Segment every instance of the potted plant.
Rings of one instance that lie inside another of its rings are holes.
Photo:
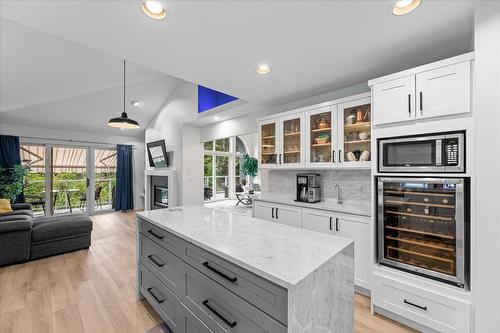
[[[255,158],[247,154],[242,155],[241,167],[240,169],[243,176],[250,176],[249,184],[252,188],[253,178],[254,177],[258,175],[258,162],[257,158]]]
[[[0,198],[8,199],[12,202],[14,202],[17,196],[22,193],[23,187],[24,178],[29,171],[29,167],[17,164],[10,168],[0,168]]]

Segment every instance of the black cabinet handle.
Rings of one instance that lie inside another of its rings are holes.
[[[411,94],[408,94],[408,111],[410,115],[411,113]]]
[[[332,227],[332,222],[333,218],[331,216],[329,219],[329,230],[333,230]]]
[[[159,239],[163,239],[164,237],[163,235],[159,234],[152,230],[148,230],[148,234],[149,233],[155,237]]]
[[[279,154],[279,164],[282,164],[282,154]]]
[[[335,228],[338,233],[339,230],[339,219],[337,216],[335,223]]]
[[[279,219],[278,214],[278,208],[276,208],[275,215],[276,215],[276,219]]]
[[[274,216],[274,209],[275,209],[273,206],[272,211],[272,219],[276,218]]]
[[[422,310],[427,311],[427,307],[426,306],[422,306],[415,304],[411,302],[406,299],[404,299],[404,303],[414,307],[418,308]]]
[[[160,298],[156,293],[153,287],[149,288],[147,290],[156,301],[160,304],[164,302],[164,299],[160,299]]]
[[[332,162],[335,163],[335,159],[336,151],[334,150],[332,150]]]
[[[278,164],[278,154],[274,154],[275,160],[275,164]]]
[[[218,275],[232,283],[235,283],[237,280],[236,276],[232,278],[223,273],[211,266],[210,265],[208,261],[201,264],[205,267]]]
[[[160,261],[153,255],[149,255],[148,258],[149,259],[155,264],[159,267],[163,267],[165,264]]]
[[[202,303],[205,307],[213,313],[227,325],[232,328],[234,328],[237,324],[237,322],[235,321],[230,321],[225,318],[220,314],[213,308],[208,304],[208,300],[204,300]]]
[[[341,162],[342,150],[339,150],[339,159],[338,157],[339,164]]]
[[[423,111],[423,94],[424,93],[420,92],[420,111]]]

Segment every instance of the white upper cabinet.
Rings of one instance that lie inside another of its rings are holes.
[[[466,113],[470,112],[471,83],[470,76],[470,62],[460,63],[427,71],[416,75],[416,84],[418,96],[417,104],[418,106],[416,114],[417,118],[427,118],[457,114]]]
[[[299,167],[304,165],[304,157],[305,153],[304,144],[304,118],[302,114],[296,114],[288,116],[281,117],[279,121],[281,137],[280,138],[280,149],[278,153],[278,165],[282,167]]]
[[[279,144],[279,140],[278,123],[275,119],[270,121],[266,121],[259,123],[259,141],[260,139],[259,148],[259,163],[261,168],[273,167],[278,165]]]
[[[306,112],[306,166],[311,167],[319,167],[323,166],[330,167],[334,166],[338,162],[337,155],[338,146],[337,137],[338,130],[337,121],[336,105],[332,105],[312,110]]]
[[[372,87],[373,111],[373,125],[381,125],[407,121],[468,113],[471,109],[471,65],[474,55],[470,53],[423,66],[369,81],[369,85]]]
[[[409,76],[389,81],[378,84],[373,87],[373,102],[376,112],[373,116],[374,125],[386,124],[410,120],[415,118],[415,75]]]

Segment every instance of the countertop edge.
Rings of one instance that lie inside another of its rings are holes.
[[[178,237],[218,256],[225,260],[237,265],[244,269],[270,281],[287,290],[297,284],[310,274],[307,275],[296,281],[292,283],[281,279],[275,276],[260,270],[224,253],[212,248],[189,237],[172,229],[160,224],[153,220],[143,215],[143,212],[137,212],[137,216],[154,225],[173,234]],[[320,267],[325,263],[323,262],[319,267]],[[346,245],[347,247],[350,243]]]
[[[253,198],[254,201],[259,201],[287,205],[304,208],[310,209],[314,209],[326,211],[330,211],[340,213],[356,215],[367,217],[371,217],[371,213],[359,210],[353,210],[348,208],[340,209],[335,207],[321,206],[317,206],[313,203],[303,203],[292,201],[276,199],[269,198],[263,197],[265,198]]]

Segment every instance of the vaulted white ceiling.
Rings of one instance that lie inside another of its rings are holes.
[[[6,123],[108,134],[118,134],[117,130],[106,126],[109,119],[120,115],[123,109],[123,64],[121,59],[6,19],[0,17],[0,121]],[[129,116],[138,121],[142,126],[142,130],[119,131],[120,135],[133,136],[142,136],[144,128],[152,119],[169,96],[182,80],[148,68],[129,62],[127,66],[127,109]],[[138,107],[134,107],[128,103],[131,100],[139,100],[143,103]]]
[[[140,1],[0,1],[1,16],[40,30],[119,57],[124,57],[142,65],[231,94],[252,103],[272,105],[283,103],[362,82],[375,77],[469,51],[471,47],[474,1],[438,1],[424,0],[419,8],[409,15],[397,17],[390,14],[391,1],[163,1],[169,17],[161,21],[152,20],[141,12]],[[267,62],[274,68],[270,75],[260,76],[255,73],[255,66],[261,62]]]

